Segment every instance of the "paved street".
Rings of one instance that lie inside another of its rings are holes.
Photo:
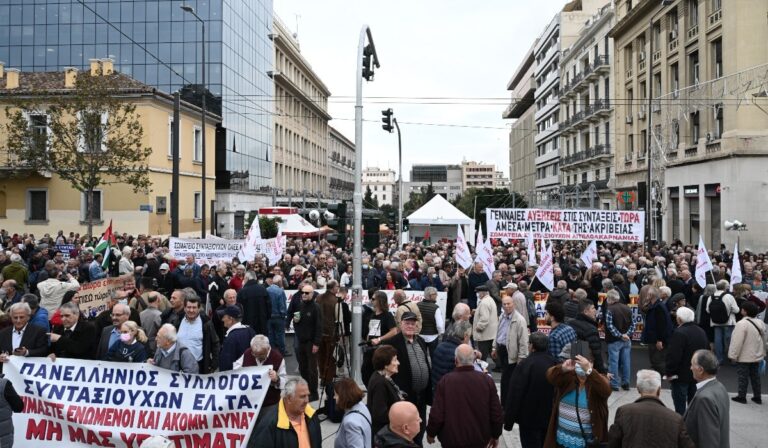
[[[761,428],[768,419],[768,405],[760,406],[750,402],[746,405],[731,402],[731,446],[743,448],[750,448],[765,447],[762,432],[754,429]],[[627,391],[614,392],[608,400],[611,423],[618,407],[632,402],[639,397],[636,390]],[[737,384],[736,368],[727,366],[721,369],[717,379],[723,382],[731,395],[735,395]],[[636,345],[632,351],[632,373],[649,366],[646,348]],[[322,431],[324,439],[323,447],[332,447],[335,432],[338,425],[326,420],[322,425]],[[505,431],[500,446],[513,448],[520,446],[517,426],[511,431]],[[663,383],[662,400],[671,410],[673,406],[668,383]],[[295,356],[286,358],[287,368],[289,375],[298,374],[298,367]],[[286,345],[292,350],[292,337],[287,335]],[[498,387],[500,378],[500,374],[493,374]],[[768,395],[764,392],[764,400],[768,400]],[[433,445],[424,445],[436,447],[441,446],[437,443]],[[313,406],[317,407],[316,401]]]

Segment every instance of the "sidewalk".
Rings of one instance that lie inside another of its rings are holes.
[[[731,402],[730,411],[730,424],[731,428],[730,437],[731,446],[743,448],[756,448],[766,446],[763,431],[765,422],[768,421],[768,405],[757,405],[749,401],[747,405]],[[613,420],[617,408],[623,405],[635,401],[639,396],[636,390],[613,392],[608,401],[610,417],[609,427]],[[334,436],[338,425],[326,420],[321,425],[324,440],[322,448],[333,448]],[[518,429],[516,425],[513,431],[505,431],[498,446],[511,448],[520,446]],[[671,395],[669,390],[662,390],[661,396],[662,400],[668,408],[673,409]],[[426,437],[424,447],[440,447],[439,441],[433,445],[426,444]],[[763,395],[763,400],[768,402],[768,396]]]

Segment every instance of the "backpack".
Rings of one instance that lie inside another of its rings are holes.
[[[718,296],[713,296],[710,301],[709,306],[709,311],[710,317],[713,323],[718,324],[725,324],[728,322],[730,314],[728,309],[724,302],[723,297],[725,294]]]

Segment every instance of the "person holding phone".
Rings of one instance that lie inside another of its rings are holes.
[[[28,324],[32,313],[31,309],[27,303],[21,302],[12,305],[9,310],[12,322],[12,326],[0,330],[0,363],[4,363],[8,361],[10,355],[18,356],[41,357],[46,356],[48,351],[48,338],[46,334],[46,330],[37,326]]]
[[[607,377],[597,371],[593,366],[591,349],[585,341],[571,342],[569,358],[561,364],[548,369],[546,377],[555,390],[552,412],[544,445],[546,447],[566,446],[597,447],[606,440],[608,429],[608,410],[607,399],[611,393],[610,383]]]

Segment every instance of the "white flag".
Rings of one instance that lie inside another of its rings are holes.
[[[457,235],[455,251],[455,258],[457,263],[465,269],[467,269],[472,265],[472,261],[469,249],[462,228],[459,224],[457,227]]]
[[[554,289],[554,277],[552,251],[552,244],[551,244],[542,250],[540,263],[536,272],[536,276],[545,287],[551,291]],[[542,248],[544,247],[544,243],[542,239]]]
[[[582,260],[587,268],[589,268],[592,266],[593,262],[597,257],[597,252],[596,241],[592,241],[585,250],[582,254],[580,259]]]
[[[475,244],[474,250],[476,254],[480,254],[479,253],[484,241],[482,231],[482,226],[479,226]]]
[[[279,230],[276,238],[264,240],[261,240],[261,244],[263,244],[264,251],[267,256],[270,266],[275,265],[282,259],[283,254],[285,246],[285,238],[282,234],[281,230]]]
[[[706,248],[704,245],[703,238],[700,236],[698,247],[695,276],[697,282],[703,289],[706,285],[706,273],[712,270],[713,266],[710,259]]]
[[[732,264],[731,273],[730,284],[732,289],[735,284],[741,283],[742,277],[739,255],[739,252],[738,241],[735,247]]]
[[[238,258],[243,262],[252,261],[257,253],[259,252],[257,248],[258,244],[260,244],[262,239],[260,229],[259,217],[257,215],[253,220],[249,230],[247,234],[245,242],[238,254]]]
[[[493,255],[493,250],[491,244],[490,239],[487,239],[482,245],[479,251],[477,256],[476,261],[480,261],[483,265],[484,271],[490,279],[495,269],[495,265]]]
[[[526,247],[528,251],[530,258],[530,254],[534,249],[534,236],[532,230],[527,236],[525,241]]]

